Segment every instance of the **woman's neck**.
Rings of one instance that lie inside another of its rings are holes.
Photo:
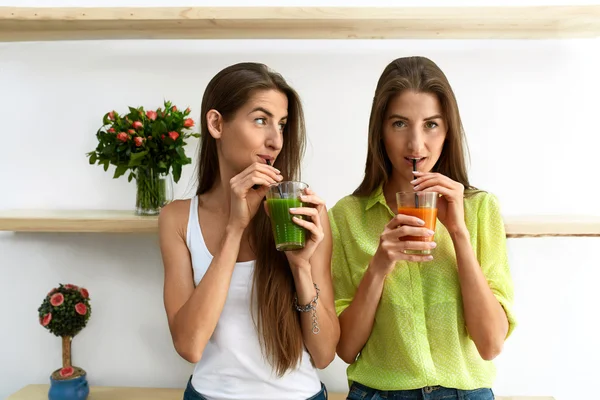
[[[204,198],[202,200],[204,205],[208,208],[225,216],[229,216],[230,210],[231,194],[230,181],[236,174],[233,173],[231,169],[225,166],[220,163],[218,176],[216,177],[211,189],[201,196]]]

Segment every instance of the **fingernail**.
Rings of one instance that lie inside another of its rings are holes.
[[[298,209],[296,208],[289,208],[290,213],[291,212],[294,212]]]
[[[434,242],[430,242],[430,247],[432,248],[434,248],[438,245]]]
[[[435,233],[435,231],[429,230],[427,230],[427,233],[431,236],[433,236]]]
[[[279,180],[283,180],[283,177],[280,175],[278,175],[277,178]]]
[[[414,184],[417,180],[418,179],[415,179],[409,182],[412,184]]]
[[[424,221],[419,219],[418,222],[419,225],[423,225],[426,223]]]
[[[431,256],[427,256],[426,259],[429,261],[433,260],[433,256],[429,255]]]
[[[415,186],[414,185],[414,190],[417,190],[419,187],[419,185]]]

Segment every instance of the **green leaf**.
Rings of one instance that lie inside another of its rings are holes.
[[[102,153],[105,155],[110,156],[115,150],[115,144],[112,144],[108,145],[102,149]]]
[[[104,171],[107,171],[109,167],[109,159],[105,159],[103,162],[104,166]]]
[[[183,159],[186,159],[187,157],[185,153],[185,151],[183,147],[177,147],[176,150],[177,154]]]
[[[135,160],[140,159],[147,155],[148,153],[148,151],[144,151],[140,152],[131,154],[131,160]]]
[[[128,182],[131,182],[132,180],[135,176],[133,172],[130,172],[129,176],[128,177]]]
[[[161,134],[166,134],[167,132],[167,127],[164,121],[160,121],[157,123],[152,124],[152,136],[158,138],[159,138]]]
[[[113,179],[119,178],[120,176],[124,175],[127,170],[128,170],[128,166],[126,165],[118,165],[116,169],[114,174]]]
[[[162,161],[161,161],[158,163],[158,167],[161,169],[165,169],[165,170],[167,169],[167,165]]]
[[[95,152],[91,154],[89,160],[89,164],[91,165],[95,164],[96,160],[97,160],[97,156]]]
[[[180,179],[182,170],[182,166],[180,164],[176,163],[174,163],[172,167],[173,169],[173,179],[176,184]]]

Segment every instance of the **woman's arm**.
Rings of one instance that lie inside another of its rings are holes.
[[[319,216],[323,229],[324,238],[310,259],[309,263],[298,261],[290,264],[294,279],[298,300],[298,305],[302,306],[310,303],[316,295],[316,291],[314,287],[313,282],[317,285],[320,291],[316,309],[316,325],[318,329],[318,334],[313,333],[314,328],[313,311],[300,312],[303,338],[306,346],[317,368],[322,369],[328,366],[335,357],[336,347],[340,334],[339,322],[335,312],[332,280],[331,275],[331,257],[332,239],[326,210],[320,212]]]
[[[341,313],[339,318],[341,331],[341,336],[337,348],[337,353],[342,360],[348,364],[352,364],[354,362],[369,338],[372,330],[377,309],[383,290],[386,273],[382,272],[383,268],[379,268],[373,265],[378,262],[372,259],[359,285],[352,303]]]
[[[455,249],[458,267],[458,273],[463,301],[463,307],[467,329],[481,356],[485,360],[491,360],[501,353],[509,327],[507,316],[504,310],[490,288],[471,245],[469,231],[465,228],[451,235]]]
[[[380,242],[377,250],[370,262],[351,303],[340,315],[341,336],[337,348],[337,352],[341,359],[349,364],[354,362],[369,338],[372,330],[378,305],[383,292],[385,278],[395,267],[397,261],[404,260],[416,262],[426,262],[431,260],[431,256],[425,255],[406,255],[403,250],[412,249],[431,249],[431,242],[424,242],[400,241],[399,238],[403,236],[430,236],[434,233],[423,228],[424,222],[416,217],[398,214],[386,226],[380,237]]]
[[[159,236],[164,268],[164,302],[170,330],[175,348],[180,355],[189,362],[194,363],[199,361],[206,345],[217,324],[226,300],[231,279],[239,251],[243,229],[227,228],[222,238],[218,253],[214,257],[201,281],[195,289],[190,257],[186,242],[185,222],[189,211],[189,202],[176,201],[162,209],[159,218]]]
[[[159,239],[165,272],[164,293],[164,300],[169,326],[175,347],[179,354],[190,362],[198,362],[217,324],[226,300],[233,272],[239,252],[243,233],[256,212],[270,185],[283,179],[276,168],[255,162],[230,180],[230,215],[218,249],[198,286],[195,289],[189,252],[186,243],[186,221],[188,221],[189,203],[178,201],[171,203],[161,210],[159,218]],[[259,185],[258,189],[250,190],[255,185]]]

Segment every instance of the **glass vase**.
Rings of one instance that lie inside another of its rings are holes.
[[[136,182],[136,215],[158,215],[162,207],[172,201],[173,195],[172,179],[169,174],[161,173],[152,168],[137,167],[135,176]]]

